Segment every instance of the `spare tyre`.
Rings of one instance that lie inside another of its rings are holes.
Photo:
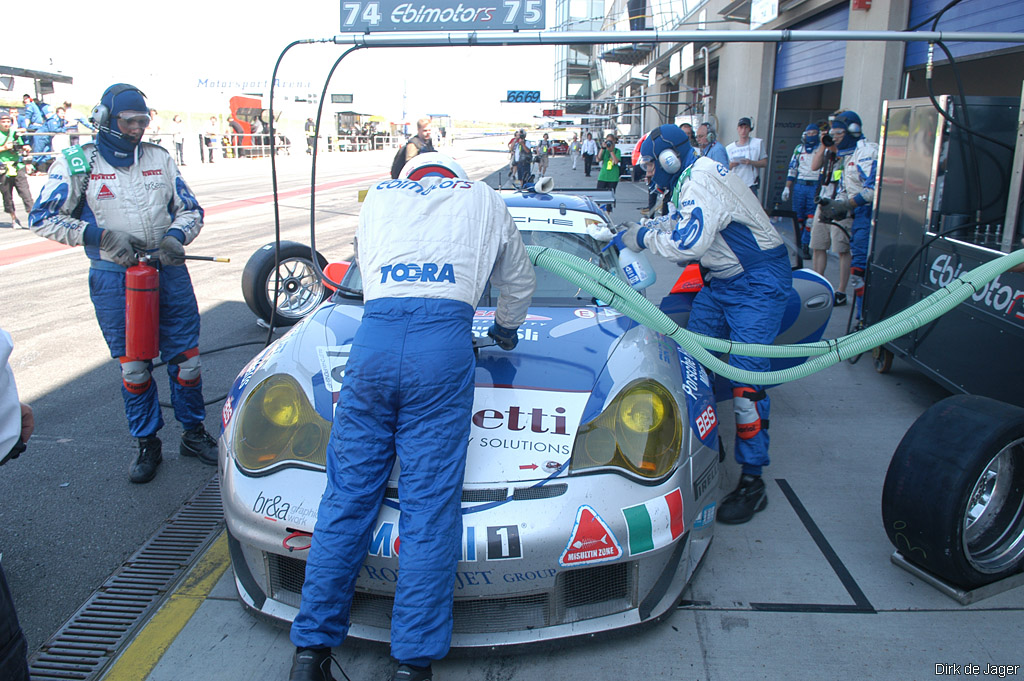
[[[985,397],[960,394],[943,400],[929,408],[909,429],[895,451],[885,479],[882,500],[883,523],[891,541],[904,558],[953,585],[969,591],[1020,571],[1024,562],[1024,409]]]
[[[275,259],[273,242],[262,246],[249,259],[242,273],[242,290],[245,301],[251,310],[263,321],[270,323],[277,285],[277,307],[273,320],[274,327],[292,326],[320,305],[329,295],[313,265],[311,247],[297,242],[281,241],[280,245],[279,264],[277,270],[281,279],[278,284],[274,268]],[[315,253],[322,272],[328,261],[319,253]]]

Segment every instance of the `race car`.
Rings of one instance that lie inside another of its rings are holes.
[[[567,141],[563,139],[553,139],[551,142],[552,155],[565,155],[569,153],[569,145]]]
[[[557,276],[538,267],[536,292],[517,347],[509,354],[494,347],[480,347],[464,489],[462,555],[456,573],[453,647],[476,647],[530,643],[617,629],[660,618],[672,612],[713,538],[719,468],[718,422],[711,381],[704,369],[669,338],[640,325]],[[220,457],[223,501],[236,587],[242,603],[253,612],[288,623],[297,614],[309,545],[325,483],[325,451],[351,345],[363,311],[361,299],[335,294],[249,362],[237,377],[223,406]],[[572,253],[622,277],[617,255],[594,236],[611,228],[605,213],[587,196],[509,192],[502,193],[527,245],[545,246]],[[395,470],[392,475],[356,587],[350,636],[387,641],[401,544],[400,500]],[[487,289],[476,311],[472,334],[482,341],[493,319],[497,291]],[[341,283],[345,288],[361,290],[359,266],[352,264]]]

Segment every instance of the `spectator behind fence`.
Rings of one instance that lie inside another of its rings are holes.
[[[0,118],[0,167],[3,173],[0,184],[5,212],[9,215],[14,229],[25,229],[16,216],[13,193],[16,189],[27,214],[32,210],[33,201],[24,164],[19,153],[24,145],[24,141],[13,126],[14,118],[10,113],[1,113]]]
[[[207,127],[204,133],[204,144],[207,150],[209,163],[214,163],[214,150],[217,145],[217,141],[219,137],[218,125],[218,121],[215,116],[211,116]],[[201,157],[202,160],[202,152]]]
[[[183,148],[184,150],[185,126],[180,115],[174,115],[170,127],[175,150],[175,157],[176,161],[179,166],[185,166]]]
[[[147,130],[149,134],[149,142],[162,146],[162,137],[160,133],[162,132],[162,120],[159,118],[158,111],[154,109],[150,109],[149,112],[150,120],[150,124]]]
[[[66,101],[62,104],[67,117],[65,121],[65,131],[69,133],[68,142],[69,146],[74,146],[80,144],[80,138],[78,134],[80,125],[94,132],[96,128],[84,117],[78,116],[74,113],[71,101]]]
[[[307,154],[312,154],[316,144],[315,122],[314,122],[313,118],[308,118],[304,126],[307,144]]]

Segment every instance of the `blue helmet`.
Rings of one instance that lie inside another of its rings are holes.
[[[117,122],[118,115],[125,111],[138,112],[143,115],[148,111],[143,92],[131,85],[120,83],[111,86],[104,92],[99,103],[93,110],[90,118],[98,126],[97,148],[105,160],[116,167],[125,167],[134,163],[134,154],[136,145],[122,135],[118,129]]]
[[[693,163],[696,158],[686,134],[680,127],[673,124],[666,124],[652,130],[640,146],[641,163],[653,161],[655,165],[653,180],[656,186],[665,190],[671,190],[683,170]]]
[[[840,129],[845,131],[844,137],[837,147],[841,150],[852,148],[862,136],[861,119],[854,111],[845,111],[835,116],[831,124],[832,129]]]
[[[813,151],[818,145],[820,142],[819,128],[814,124],[809,124],[802,133],[801,140],[806,147],[808,152]]]

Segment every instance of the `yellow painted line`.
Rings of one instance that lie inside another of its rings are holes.
[[[198,609],[230,564],[226,531],[223,531],[192,569],[180,585],[143,628],[104,677],[104,681],[139,681],[146,678]]]

